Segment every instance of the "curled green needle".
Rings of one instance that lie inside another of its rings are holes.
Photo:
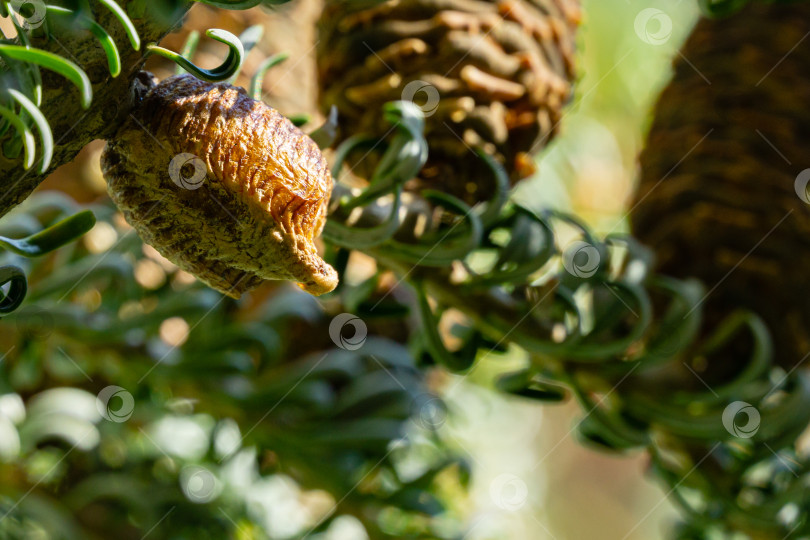
[[[155,54],[171,60],[196,77],[209,82],[218,82],[227,80],[240,71],[245,54],[243,44],[234,34],[220,29],[211,29],[206,31],[206,35],[229,46],[229,53],[225,61],[219,66],[210,70],[201,68],[180,54],[161,47],[153,43],[146,45],[146,55]]]
[[[77,65],[69,60],[50,52],[18,45],[0,44],[0,54],[11,59],[31,63],[55,72],[65,77],[79,89],[80,93],[81,104],[84,109],[89,108],[92,98],[92,85],[86,73]]]
[[[14,89],[8,89],[10,94],[33,119],[40,133],[40,138],[42,146],[42,154],[41,165],[39,171],[42,175],[46,172],[50,164],[52,157],[54,144],[52,132],[48,122],[40,110],[30,99],[20,92]]]
[[[9,290],[5,293],[0,292],[0,315],[9,314],[18,308],[24,299],[27,292],[27,280],[22,270],[15,266],[4,266],[0,268],[0,287],[10,283]]]
[[[251,80],[249,93],[254,100],[262,100],[262,85],[264,77],[268,70],[275,66],[276,66],[288,59],[289,55],[286,53],[279,53],[268,58],[261,64],[254,75]]]
[[[26,170],[31,168],[34,164],[35,148],[34,136],[29,128],[15,112],[0,105],[0,116],[5,117],[17,131],[20,136],[25,153],[24,158],[24,167]]]
[[[44,230],[22,239],[12,239],[0,236],[0,247],[26,257],[35,257],[43,255],[60,247],[80,237],[92,228],[95,224],[95,217],[91,211],[85,210],[67,218]]]

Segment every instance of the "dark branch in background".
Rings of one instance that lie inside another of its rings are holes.
[[[810,350],[810,303],[806,302],[808,253],[810,245],[810,205],[799,175],[810,166],[807,147],[810,142],[810,84],[806,81],[810,62],[810,40],[807,35],[810,4],[802,2],[791,5],[753,4],[732,18],[700,22],[683,48],[674,79],[659,98],[647,146],[641,158],[643,176],[632,215],[634,233],[640,241],[655,248],[659,269],[670,276],[699,278],[711,292],[703,301],[708,322],[715,322],[733,306],[751,309],[761,315],[773,330],[777,362],[786,369],[794,368]],[[721,379],[739,367],[731,360],[725,366],[708,366],[707,381]]]
[[[712,328],[733,309],[749,309],[761,316],[771,332],[775,363],[782,367],[761,383],[769,392],[759,405],[740,389],[728,397],[755,405],[739,416],[744,425],[748,414],[754,413],[755,444],[743,452],[731,447],[712,450],[691,446],[693,459],[705,458],[697,473],[684,481],[684,488],[701,491],[701,500],[691,502],[675,489],[676,499],[691,517],[682,530],[682,538],[704,538],[713,530],[739,530],[755,538],[806,538],[808,528],[807,455],[786,433],[778,446],[757,441],[762,432],[782,430],[786,417],[765,418],[765,411],[781,392],[777,384],[796,374],[807,375],[807,356],[810,351],[810,303],[807,299],[810,226],[808,151],[810,144],[810,101],[808,24],[810,5],[806,2],[753,3],[729,18],[700,22],[683,48],[674,79],[660,97],[649,139],[641,160],[642,180],[633,215],[634,235],[655,249],[660,271],[673,276],[699,278],[707,288],[700,300],[706,328]],[[736,340],[714,359],[695,357],[675,365],[665,374],[671,385],[684,385],[699,379],[719,393],[725,382],[745,370],[740,354],[751,344],[746,340]],[[653,460],[657,475],[671,483],[673,466],[659,455]],[[766,472],[767,480],[756,480],[756,471]]]

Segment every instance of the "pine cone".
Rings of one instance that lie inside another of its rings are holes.
[[[102,168],[111,197],[143,239],[165,257],[214,288],[235,298],[267,279],[287,279],[301,283],[302,288],[315,295],[331,291],[337,284],[337,272],[320,258],[312,241],[323,229],[333,182],[325,160],[316,144],[277,111],[249,97],[243,89],[224,84],[209,84],[188,75],[170,77],[158,84],[143,72],[136,84],[136,110],[108,143],[102,156]]]
[[[573,75],[574,33],[581,14],[577,0],[390,0],[366,9],[356,0],[331,1],[321,17],[318,53],[322,107],[338,106],[342,139],[360,133],[383,135],[389,128],[380,116],[381,105],[390,100],[411,99],[428,115],[426,133],[431,155],[420,175],[424,186],[447,191],[471,203],[490,198],[494,179],[469,150],[477,146],[500,159],[515,182],[533,172],[531,155],[546,145],[556,132],[562,108],[570,96]]]
[[[704,301],[708,329],[737,308],[749,308],[762,316],[771,328],[778,363],[789,368],[799,363],[810,350],[810,302],[807,298],[810,243],[810,208],[796,192],[798,174],[810,165],[810,82],[807,69],[810,64],[810,39],[805,39],[810,12],[810,3],[764,5],[756,2],[729,19],[700,21],[684,48],[672,82],[660,97],[647,147],[641,158],[643,176],[632,219],[636,236],[655,249],[660,270],[665,274],[702,279],[708,294]],[[798,190],[807,201],[803,185]]]

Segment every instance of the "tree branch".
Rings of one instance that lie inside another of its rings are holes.
[[[88,110],[82,110],[77,90],[57,74],[42,69],[43,102],[41,109],[51,125],[55,141],[54,154],[50,167],[43,175],[38,172],[37,165],[26,171],[23,167],[21,158],[10,160],[0,154],[0,168],[4,173],[0,190],[0,217],[19,204],[55,169],[72,160],[85,145],[94,140],[108,138],[130,111],[129,86],[144,61],[142,45],[140,52],[133,50],[119,21],[106,9],[99,7],[96,11],[96,21],[107,30],[116,42],[121,56],[122,72],[117,78],[112,78],[109,73],[105,54],[95,37],[88,32],[71,33],[55,32],[50,39],[43,37],[34,39],[32,45],[70,59],[85,70],[93,84],[93,102]],[[180,2],[172,15],[157,14],[153,3],[148,0],[119,1],[134,22],[143,44],[159,41],[177,25],[191,6],[191,2]]]

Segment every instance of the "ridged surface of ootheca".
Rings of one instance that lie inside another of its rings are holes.
[[[670,275],[699,277],[708,290],[704,303],[708,328],[740,307],[760,313],[771,329],[778,363],[789,368],[798,364],[810,351],[810,208],[796,192],[796,179],[810,164],[810,39],[805,39],[810,19],[810,3],[767,5],[755,3],[729,19],[700,22],[681,53],[685,60],[678,62],[674,79],[661,96],[647,146],[641,160],[643,175],[632,219],[634,234],[656,251],[660,271]]]
[[[569,100],[573,75],[574,35],[581,14],[577,0],[391,0],[363,9],[363,2],[341,0],[328,3],[321,19],[318,52],[322,107],[337,106],[341,114],[340,127],[342,139],[358,133],[383,134],[389,129],[380,115],[383,102],[411,98],[428,114],[426,132],[431,154],[417,184],[449,192],[471,202],[489,199],[493,184],[492,175],[470,151],[477,146],[500,159],[515,182],[533,172],[531,155],[544,147],[556,131],[563,105]]]
[[[323,229],[332,182],[328,166],[317,145],[277,111],[248,97],[243,89],[224,84],[209,84],[188,75],[170,77],[148,90],[130,118],[107,145],[102,156],[102,167],[110,196],[143,239],[171,261],[217,290],[236,298],[268,278],[298,281],[302,288],[315,295],[333,290],[337,283],[336,271],[321,259],[313,242]],[[187,156],[176,160],[172,173],[169,168],[179,154],[194,154],[205,164],[204,178],[196,180],[194,166],[200,162]]]

